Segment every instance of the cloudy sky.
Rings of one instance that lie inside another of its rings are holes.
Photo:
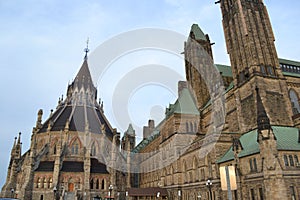
[[[215,43],[213,50],[215,62],[222,64],[230,64],[226,53],[221,21],[220,7],[212,1],[196,0],[129,0],[125,1],[73,0],[60,1],[56,0],[29,0],[25,1],[17,0],[0,0],[0,22],[1,26],[0,49],[0,88],[2,92],[0,106],[0,132],[1,136],[0,145],[0,185],[2,186],[5,181],[10,152],[14,139],[18,132],[22,132],[23,152],[29,147],[32,128],[35,124],[37,112],[41,107],[44,111],[43,121],[49,116],[50,109],[55,109],[59,97],[66,92],[67,84],[72,81],[82,63],[87,36],[90,41],[89,46],[91,53],[101,44],[121,34],[134,30],[147,28],[164,29],[170,30],[187,37],[190,28],[193,23],[199,24],[204,32],[209,34],[211,41]],[[131,93],[126,106],[128,117],[124,123],[133,123],[138,131],[146,123],[148,118],[160,119],[163,115],[164,108],[174,101],[176,97],[176,85],[178,80],[184,78],[183,62],[180,56],[180,52],[170,52],[145,49],[124,55],[113,61],[105,77],[94,80],[99,89],[98,93],[104,102],[104,110],[113,127],[117,127],[119,131],[123,132],[125,128],[118,118],[122,114],[114,110],[120,105],[113,102],[113,98],[119,86],[131,76],[124,78],[124,74],[143,68],[148,69],[152,67],[158,69],[165,69],[172,75],[169,83],[153,83],[150,89],[147,84],[142,84]],[[300,15],[299,9],[300,4],[298,0],[275,1],[265,0],[271,19],[276,39],[276,44],[279,57],[300,61],[299,39]],[[149,105],[142,103],[146,101]],[[116,50],[119,45],[115,45]]]

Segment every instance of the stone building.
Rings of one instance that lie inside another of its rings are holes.
[[[178,86],[178,100],[166,109],[165,119],[149,133],[144,134],[144,139],[134,148],[133,153],[136,157],[135,162],[140,166],[139,171],[135,176],[134,184],[142,189],[129,189],[129,196],[133,199],[179,199],[183,200],[194,199],[296,199],[300,199],[300,165],[299,161],[300,151],[300,135],[299,126],[300,108],[299,103],[300,87],[300,62],[288,60],[278,58],[274,42],[275,40],[267,10],[262,0],[222,0],[215,3],[220,3],[223,19],[223,25],[227,48],[230,58],[231,66],[213,64],[213,58],[209,36],[203,33],[197,24],[192,25],[188,39],[184,46],[186,76],[187,82],[180,82]],[[220,168],[233,166],[235,180],[231,182],[231,189],[221,187],[221,182],[228,180],[221,175]],[[224,84],[220,84],[213,80],[218,79],[218,73]],[[224,107],[218,105],[218,98],[224,102]],[[163,193],[157,189],[162,188],[167,195],[157,195]],[[222,87],[222,95],[216,91]]]
[[[83,63],[73,82],[68,86],[66,98],[60,97],[55,111],[51,111],[50,117],[42,124],[42,119],[43,111],[39,109],[35,128],[33,128],[30,149],[23,154],[21,150],[21,133],[15,142],[11,151],[11,156],[6,181],[1,192],[1,197],[14,197],[22,199],[46,200],[51,199],[98,199],[110,196],[112,197],[125,195],[125,185],[126,177],[114,167],[117,160],[116,154],[120,152],[120,135],[109,123],[104,114],[102,102],[97,102],[97,90],[93,83],[89,69],[86,55]]]
[[[176,199],[180,200],[201,199],[289,199],[300,199],[300,166],[299,162],[300,150],[300,107],[299,103],[300,85],[300,62],[278,58],[274,42],[275,40],[266,7],[262,0],[222,0],[215,3],[220,3],[227,49],[232,66],[214,64],[210,39],[197,24],[193,24],[187,40],[184,45],[186,81],[178,82],[178,99],[167,107],[164,119],[156,125],[153,120],[149,120],[148,125],[143,128],[143,140],[136,145],[134,128],[130,125],[120,141],[120,135],[109,123],[104,114],[101,102],[97,102],[97,91],[93,84],[89,70],[86,57],[74,81],[68,86],[66,99],[60,98],[56,109],[42,124],[42,111],[38,112],[37,123],[33,130],[30,149],[22,155],[20,134],[16,140],[11,153],[6,182],[1,191],[1,197],[17,197],[21,199],[97,199],[112,196],[117,199]],[[233,168],[233,175],[227,171],[227,179],[219,170]],[[228,185],[228,176],[233,177]],[[116,165],[125,167],[120,170]]]

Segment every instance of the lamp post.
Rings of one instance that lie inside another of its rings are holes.
[[[11,188],[11,198],[15,197],[14,196],[14,188]]]
[[[212,200],[212,193],[211,189],[212,185],[212,182],[209,178],[206,182],[206,186],[207,186],[209,190],[210,198],[208,199]]]
[[[56,200],[56,195],[57,189],[55,185],[53,188],[54,198],[54,200]]]
[[[111,200],[111,195],[113,188],[113,186],[111,184],[109,187],[109,199]]]
[[[178,200],[182,199],[181,198],[181,189],[179,187],[178,192]]]
[[[197,198],[200,200],[201,198],[202,197],[200,192],[199,191]]]

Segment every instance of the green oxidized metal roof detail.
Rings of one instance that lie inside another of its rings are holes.
[[[273,126],[272,127],[273,131],[277,139],[277,149],[280,150],[295,150],[299,151],[300,149],[300,144],[298,141],[299,134],[298,133],[298,128],[291,127]],[[242,145],[243,149],[239,154],[238,157],[243,157],[258,153],[259,153],[259,145],[257,141],[257,130],[254,130],[247,133],[246,133],[240,137],[240,141]],[[217,163],[221,163],[235,159],[234,158],[234,154],[232,150],[232,146],[231,148],[217,161]]]
[[[199,24],[193,24],[191,28],[191,32],[193,32],[196,40],[207,40],[206,36],[205,35],[198,25]]]
[[[215,65],[220,73],[221,73],[222,76],[227,77],[232,77],[232,72],[231,67],[227,65],[215,64]]]
[[[200,113],[188,88],[183,88],[180,95],[174,104],[170,104],[169,106],[170,107],[166,109],[166,117],[168,117],[173,114],[175,113],[184,114],[200,115]]]
[[[296,61],[294,61],[286,59],[279,58],[279,63],[284,64],[298,66],[300,67],[300,62]]]

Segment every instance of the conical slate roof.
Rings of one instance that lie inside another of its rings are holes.
[[[41,133],[49,131],[58,131],[67,129],[71,131],[81,131],[79,132],[89,131],[89,132],[102,134],[104,131],[107,135],[112,136],[113,130],[111,126],[105,116],[101,105],[97,101],[97,90],[93,83],[88,65],[87,59],[85,59],[80,69],[73,82],[68,86],[67,95],[66,99],[60,101],[56,109],[44,123],[42,127],[38,133]]]

